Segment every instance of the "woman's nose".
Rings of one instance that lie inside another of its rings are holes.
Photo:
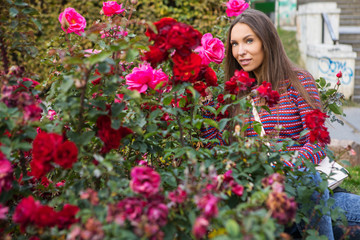
[[[238,50],[238,55],[242,56],[246,54],[246,50],[242,44],[240,44]]]

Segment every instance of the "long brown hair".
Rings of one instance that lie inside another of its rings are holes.
[[[257,36],[258,36],[262,43],[264,54],[264,59],[261,65],[257,80],[258,84],[262,83],[264,81],[270,82],[274,90],[278,91],[280,94],[286,92],[288,87],[291,85],[297,90],[308,104],[313,108],[317,108],[321,109],[321,105],[312,98],[298,79],[297,74],[301,69],[295,66],[287,56],[279,36],[274,25],[266,14],[260,11],[252,9],[247,9],[232,22],[230,26],[227,38],[225,64],[225,81],[229,81],[232,76],[233,76],[236,69],[238,70],[242,69],[240,65],[236,60],[232,53],[231,36],[231,32],[234,26],[238,23],[243,23],[249,26]],[[288,84],[284,85],[286,79],[289,80]],[[247,93],[242,93],[239,95],[243,95]]]

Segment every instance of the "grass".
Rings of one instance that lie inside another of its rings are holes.
[[[278,29],[278,33],[283,44],[286,52],[291,61],[297,65],[302,66],[304,65],[301,60],[301,57],[297,42],[296,36],[296,32],[294,31],[289,31],[281,29]]]
[[[350,177],[346,178],[342,184],[339,186],[341,187],[352,193],[360,195],[360,166],[356,166],[352,167],[347,167],[347,169],[350,173]]]

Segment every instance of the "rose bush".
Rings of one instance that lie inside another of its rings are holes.
[[[235,100],[234,94],[250,86],[254,79],[240,71],[227,83],[220,82],[224,73],[213,70],[223,57],[223,45],[207,33],[202,34],[191,26],[171,18],[163,18],[151,25],[146,23],[146,34],[136,35],[128,23],[130,19],[141,26],[144,22],[134,18],[132,5],[123,12],[116,1],[110,1],[103,4],[103,16],[87,29],[85,17],[68,8],[58,16],[64,33],[59,33],[62,42],[55,48],[49,49],[49,60],[53,64],[49,79],[38,84],[26,77],[21,69],[14,67],[1,75],[0,121],[0,233],[8,239],[187,239],[195,238],[234,239],[278,239],[285,236],[284,229],[295,221],[308,223],[313,216],[310,210],[320,211],[323,203],[310,201],[310,195],[303,193],[315,190],[321,193],[327,186],[317,186],[300,172],[291,170],[282,164],[282,159],[292,160],[294,156],[284,151],[288,145],[297,144],[292,141],[278,145],[272,138],[243,138],[240,132],[245,130],[241,118],[228,119],[228,108],[236,106],[247,112],[251,104],[245,99]],[[204,125],[222,130],[224,138],[234,137],[233,144],[221,147],[216,140],[209,142],[199,136]],[[252,93],[261,95],[269,105],[276,103],[278,95],[267,82]],[[325,115],[313,114],[307,120],[310,132],[323,123]],[[198,104],[209,98],[218,99],[217,107],[205,106]],[[202,117],[205,110],[213,113],[218,121]],[[313,236],[312,226],[308,224],[305,229],[305,235]],[[296,165],[305,164],[311,171],[315,171],[311,163],[298,161]],[[315,134],[314,142],[324,140],[324,134]],[[267,142],[271,142],[277,151],[269,150]],[[298,209],[296,201],[304,203],[305,207]],[[224,88],[235,91],[224,95]],[[231,121],[240,124],[232,129]],[[130,34],[118,34],[119,29]],[[213,145],[211,149],[203,147],[208,144]]]

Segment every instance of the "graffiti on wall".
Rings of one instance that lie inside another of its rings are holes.
[[[342,61],[332,60],[331,58],[327,57],[323,57],[319,59],[319,64],[318,66],[321,73],[324,74],[324,78],[325,78],[331,81],[337,81],[336,74],[340,71],[342,72],[342,76],[341,83],[344,85],[349,85],[353,79],[354,71],[352,68],[347,66],[347,62],[346,61]]]
[[[297,3],[296,5],[296,0],[280,0],[278,1],[279,11],[278,15],[280,26],[295,26],[296,9]]]

